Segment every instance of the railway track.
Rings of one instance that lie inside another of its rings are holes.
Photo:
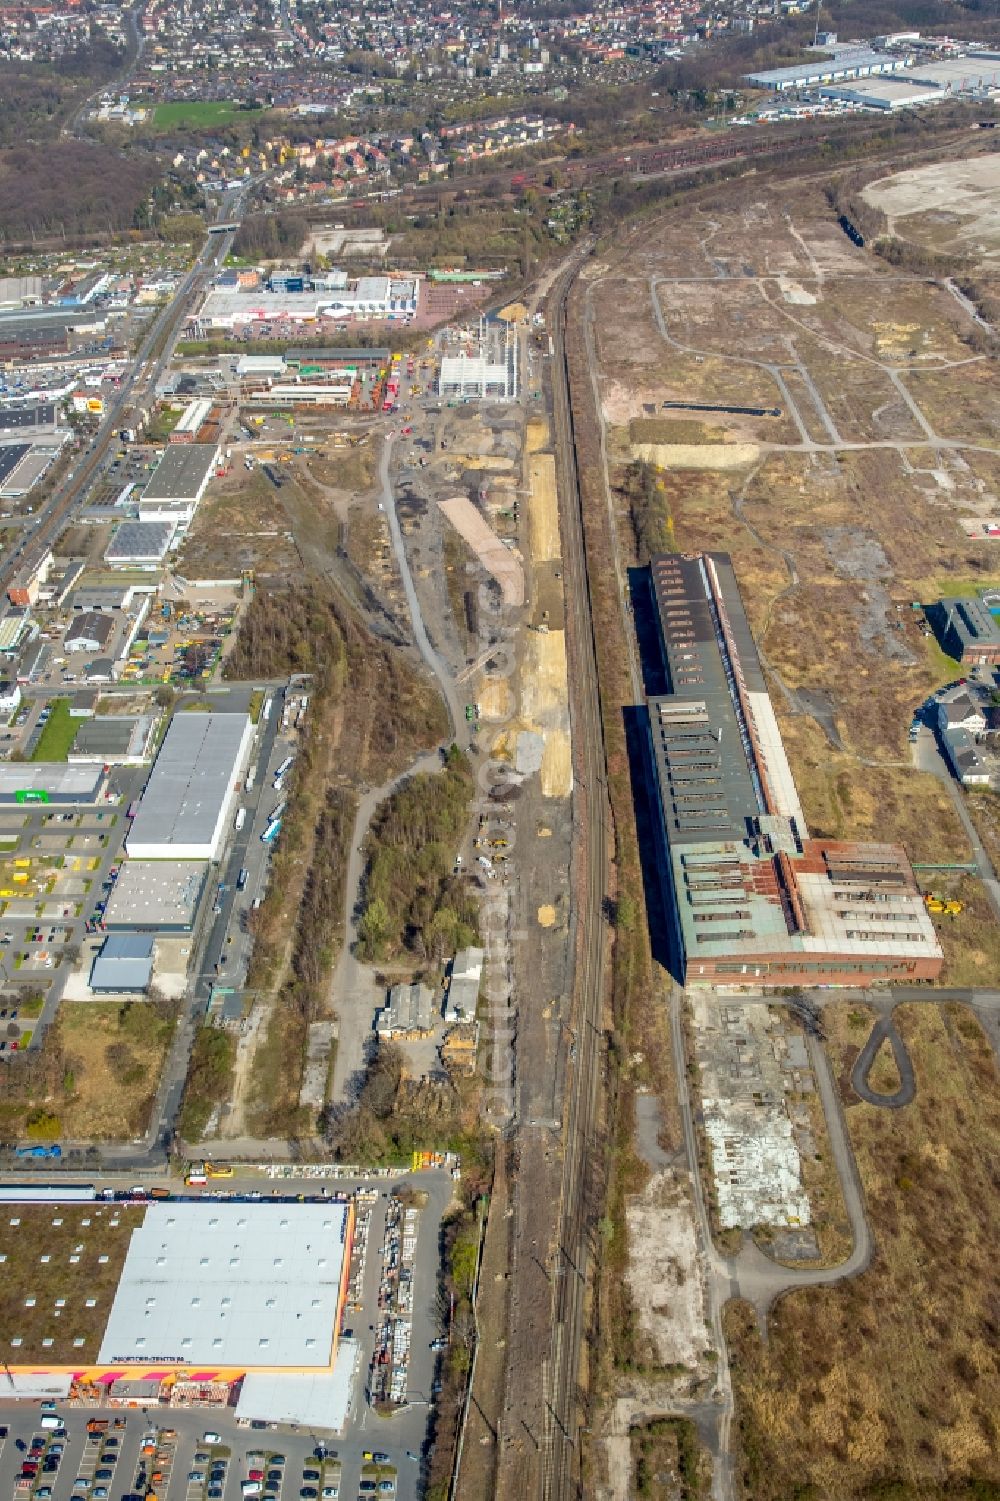
[[[550,301],[550,323],[554,344],[552,375],[554,438],[562,499],[561,514],[565,593],[573,631],[573,728],[577,759],[585,880],[579,915],[580,946],[577,956],[575,982],[576,1057],[567,1074],[570,1083],[559,1213],[559,1250],[553,1285],[552,1340],[546,1363],[541,1485],[542,1501],[556,1501],[576,1493],[579,1412],[577,1380],[584,1327],[593,1224],[588,1208],[598,1148],[596,1136],[604,1062],[603,1008],[605,967],[604,899],[607,892],[610,819],[594,625],[586,564],[582,509],[565,346],[566,302],[582,260],[580,255],[557,282]]]
[[[844,144],[856,149],[861,143],[885,130],[885,120],[852,119],[797,129],[784,125],[735,128],[706,140],[670,144],[642,143],[631,148],[588,157],[557,157],[537,166],[504,168],[474,172],[401,190],[414,202],[469,192],[485,197],[532,187],[544,191],[548,177],[555,170],[564,184],[576,188],[607,178],[629,178],[638,181],[679,171],[706,169],[735,160],[789,156],[823,145],[834,150]],[[350,208],[369,208],[368,199],[357,199]],[[318,206],[308,217],[318,222],[323,213]]]

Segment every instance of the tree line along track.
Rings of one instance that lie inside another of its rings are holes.
[[[565,340],[567,301],[582,259],[577,256],[556,284],[550,303],[555,356],[552,362],[553,425],[557,467],[562,479],[560,508],[566,600],[571,623],[574,657],[572,701],[579,817],[575,822],[584,839],[585,877],[579,911],[579,938],[574,983],[575,1066],[571,1065],[558,1224],[559,1243],[553,1285],[553,1316],[549,1356],[541,1482],[542,1501],[557,1501],[576,1492],[574,1457],[578,1457],[578,1403],[577,1380],[587,1303],[591,1188],[598,1158],[597,1127],[604,1056],[603,1012],[605,965],[604,899],[607,891],[610,816],[594,622],[585,555],[582,495],[579,482]]]
[[[803,156],[811,149],[825,148],[833,152],[848,145],[854,150],[867,141],[883,139],[888,122],[854,120],[796,130],[784,125],[734,128],[703,142],[646,143],[589,157],[559,157],[537,166],[515,167],[464,175],[403,190],[404,194],[415,200],[470,193],[489,196],[527,188],[544,189],[555,172],[564,187],[581,188],[612,177],[640,180],[686,170],[705,170],[734,161],[773,157],[776,161]],[[317,223],[322,213],[318,207],[306,215]],[[368,207],[367,200],[358,200],[356,207]],[[897,148],[892,157],[904,158]]]

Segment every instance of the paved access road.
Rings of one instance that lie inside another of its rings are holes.
[[[876,1020],[869,1037],[858,1056],[851,1074],[851,1086],[861,1099],[874,1106],[891,1109],[899,1109],[912,1102],[916,1092],[914,1072],[911,1058],[889,1012]],[[878,1093],[869,1086],[868,1077],[879,1049],[885,1039],[889,1040],[901,1081],[898,1090],[888,1095]]]

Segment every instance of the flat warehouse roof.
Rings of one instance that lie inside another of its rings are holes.
[[[305,1429],[331,1430],[338,1433],[343,1431],[349,1414],[353,1380],[359,1357],[359,1347],[354,1339],[342,1339],[338,1345],[336,1360],[332,1371],[297,1373],[250,1372],[241,1385],[236,1411],[239,1419],[289,1423]]]
[[[63,800],[75,797],[82,801],[95,801],[103,779],[103,767],[40,762],[36,763],[14,763],[0,764],[0,800],[14,800],[18,791],[46,792]]]
[[[26,408],[5,408],[0,411],[0,430],[4,430],[55,424],[55,404],[50,402]]]
[[[182,711],[174,715],[155,762],[126,843],[131,853],[148,854],[152,846],[161,846],[167,858],[173,846],[200,846],[212,841],[219,814],[232,789],[251,723],[247,714]]]
[[[154,500],[181,500],[197,497],[210,475],[216,460],[217,448],[211,444],[176,444],[168,448],[143,492],[142,500],[146,502]]]
[[[187,930],[192,926],[208,869],[207,861],[129,860],[122,867],[107,904],[104,921],[108,929],[161,927],[175,930]]]
[[[386,348],[366,348],[317,347],[319,348],[293,348],[285,351],[285,362],[290,364],[297,363],[368,363],[389,364],[390,350]]]
[[[165,556],[175,529],[174,523],[167,521],[130,521],[123,522],[106,548],[105,557],[108,562],[119,560],[127,562],[137,558],[158,560]]]
[[[21,462],[30,453],[31,443],[19,443],[5,446],[0,449],[0,484],[4,484]]]
[[[154,715],[101,715],[84,721],[77,733],[71,753],[74,758],[95,757],[111,761],[124,758],[141,759],[155,720]]]
[[[170,1362],[215,1367],[329,1369],[334,1361],[350,1212],[345,1204],[210,1203],[150,1204],[141,1228],[134,1230],[99,1354],[100,1362]]]

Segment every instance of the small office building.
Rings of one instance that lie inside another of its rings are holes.
[[[114,933],[106,938],[91,968],[90,987],[95,993],[128,994],[145,992],[151,983],[155,940],[153,933]]]

